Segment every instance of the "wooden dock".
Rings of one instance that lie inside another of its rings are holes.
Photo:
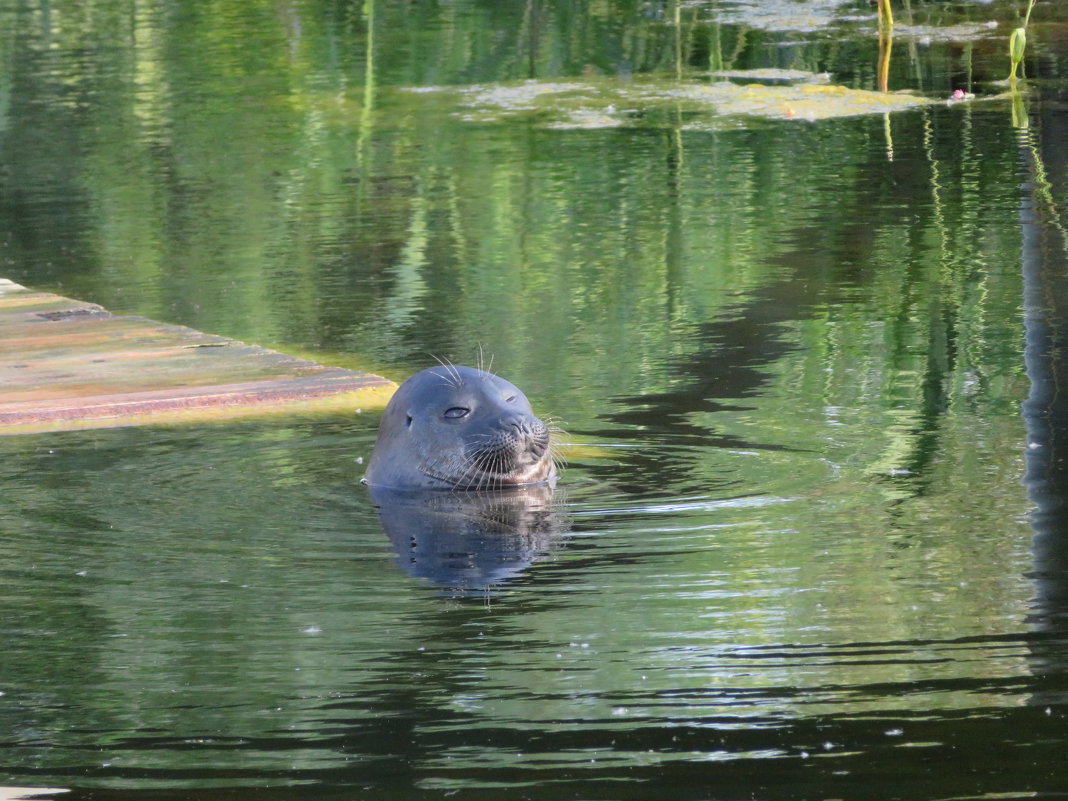
[[[30,289],[0,278],[0,435],[8,434],[167,423],[196,422],[279,413],[319,411],[353,412],[359,408],[382,408],[396,387],[394,383],[377,375],[321,365],[246,343],[136,316],[113,315],[100,306]]]

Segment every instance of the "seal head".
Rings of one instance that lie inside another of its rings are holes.
[[[547,426],[535,416],[527,398],[517,387],[496,375],[470,367],[446,365],[426,369],[404,382],[391,399],[381,420],[375,448],[363,482],[370,485],[395,489],[495,489],[554,481],[556,472],[550,449],[550,435]]]

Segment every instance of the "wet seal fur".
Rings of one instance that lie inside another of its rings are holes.
[[[463,490],[486,490],[556,482],[556,470],[550,446],[550,433],[546,424],[536,417],[526,396],[514,385],[491,373],[471,367],[444,365],[423,370],[405,381],[390,400],[381,421],[374,451],[363,482],[374,487],[408,490],[440,489]]]

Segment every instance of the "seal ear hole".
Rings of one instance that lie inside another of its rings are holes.
[[[406,427],[410,429],[413,423],[413,418],[410,414],[406,416]]]
[[[451,407],[444,412],[444,417],[449,418],[462,418],[466,416],[470,413],[470,409],[463,407]]]

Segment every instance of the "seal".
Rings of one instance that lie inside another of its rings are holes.
[[[556,470],[550,447],[550,429],[534,414],[526,395],[511,383],[491,373],[471,367],[444,365],[423,370],[404,382],[388,403],[380,425],[373,454],[363,481],[372,486],[406,490],[437,489],[483,490],[555,482]]]

